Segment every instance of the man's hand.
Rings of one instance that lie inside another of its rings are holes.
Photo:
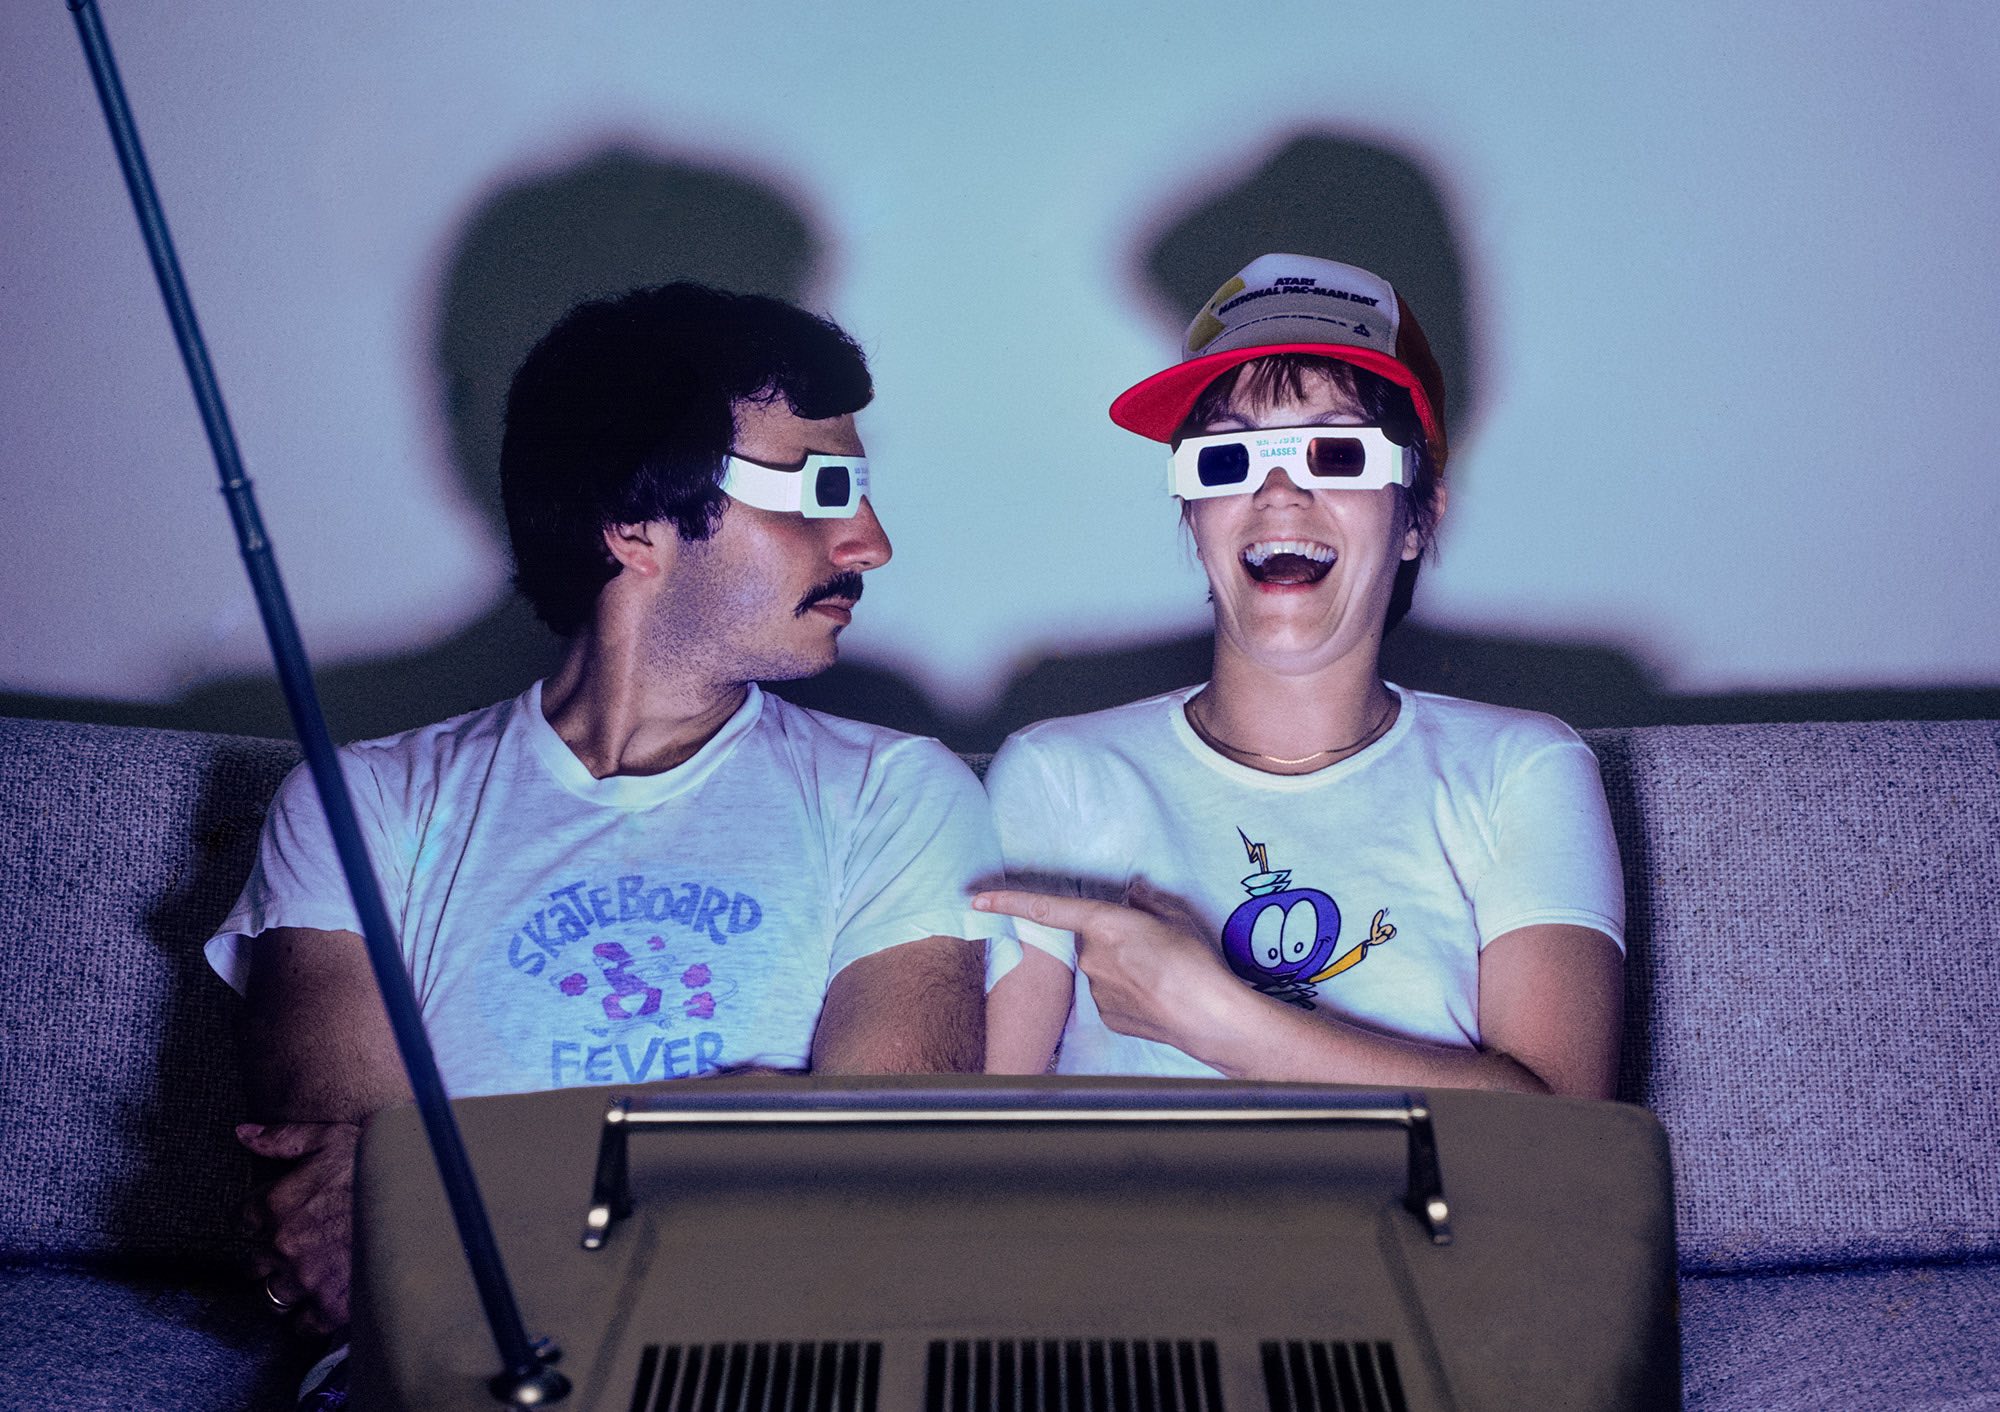
[[[1239,990],[1217,951],[1204,939],[1199,918],[1183,900],[1136,880],[1127,890],[1127,905],[1019,890],[992,890],[976,895],[973,907],[1030,920],[1077,934],[1079,969],[1089,978],[1091,995],[1106,1026],[1120,1033],[1186,1048],[1188,1035],[1220,1021],[1215,1008]]]
[[[271,1298],[291,1304],[301,1328],[328,1334],[348,1324],[355,1152],[360,1132],[359,1124],[289,1122],[264,1125],[241,1123],[236,1130],[237,1139],[257,1156],[292,1163],[282,1175],[253,1194],[243,1212],[258,1242],[251,1262]]]
[[[293,1165],[252,1197],[245,1213],[257,1236],[256,1267],[273,1298],[297,1305],[299,1325],[319,1333],[339,1330],[348,1321],[354,1160],[360,1122],[369,1114],[411,1096],[361,937],[352,932],[278,928],[253,939],[243,1039],[245,1082],[252,1113],[266,1122],[239,1125],[237,1139],[259,1156]]]

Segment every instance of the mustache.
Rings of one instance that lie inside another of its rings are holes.
[[[858,602],[864,591],[863,579],[859,571],[847,570],[835,575],[811,590],[801,599],[795,610],[795,617],[801,616],[819,602],[832,598],[840,598]]]

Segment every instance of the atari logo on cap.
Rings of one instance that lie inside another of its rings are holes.
[[[1220,289],[1189,329],[1183,355],[1281,343],[1313,343],[1354,344],[1393,353],[1396,298],[1387,282],[1356,267],[1300,256],[1276,254],[1259,257]],[[1386,308],[1385,314],[1372,320],[1356,316]],[[1198,332],[1207,335],[1198,346],[1193,342]]]
[[[1312,256],[1275,253],[1259,256],[1222,284],[1197,313],[1184,334],[1181,361],[1128,389],[1111,405],[1111,418],[1121,426],[1157,441],[1170,441],[1205,386],[1230,368],[1264,355],[1296,352],[1336,358],[1380,374],[1409,391],[1437,465],[1445,460],[1443,379],[1413,312],[1386,280],[1362,268]]]

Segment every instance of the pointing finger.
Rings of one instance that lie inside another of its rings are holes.
[[[975,910],[1001,913],[1063,930],[1080,931],[1102,923],[1123,910],[1107,903],[1022,890],[1001,889],[980,892],[972,899]]]

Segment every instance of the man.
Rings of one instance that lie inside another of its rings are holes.
[[[982,938],[1006,935],[968,909],[968,883],[999,864],[980,786],[939,743],[808,712],[761,693],[755,683],[825,670],[871,570],[892,552],[867,496],[867,466],[853,416],[873,395],[861,352],[835,325],[774,300],[676,284],[578,307],[531,352],[511,387],[500,470],[519,587],[568,646],[560,670],[513,701],[343,752],[343,765],[448,1091],[455,1096],[667,1079],[756,1066],[841,1073],[976,1070],[982,1053]],[[294,1165],[253,1203],[266,1296],[310,1330],[346,1324],[353,1153],[362,1119],[409,1094],[312,783],[300,769],[274,800],[253,874],[208,955],[247,999],[246,1074],[255,1123],[238,1130],[246,1147]]]

